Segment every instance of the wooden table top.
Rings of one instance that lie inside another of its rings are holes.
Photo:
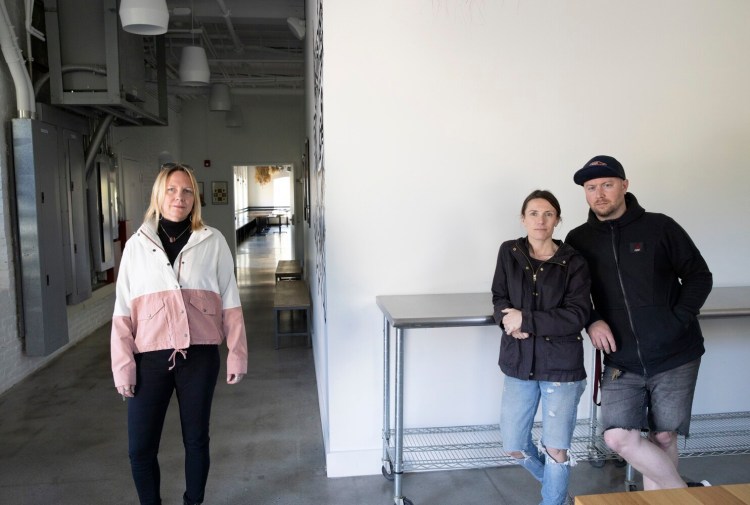
[[[651,491],[629,492],[576,496],[574,505],[750,505],[750,484],[734,484],[721,486],[698,487]]]

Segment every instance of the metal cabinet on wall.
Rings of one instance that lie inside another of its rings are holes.
[[[68,331],[65,276],[58,167],[58,129],[54,125],[31,119],[13,119],[12,124],[20,256],[25,347],[26,354],[33,356],[47,355],[68,343]]]
[[[90,172],[87,182],[87,195],[89,222],[89,229],[91,245],[93,267],[96,272],[103,272],[115,266],[114,249],[114,241],[117,237],[117,226],[116,175],[112,159],[108,156],[101,154],[96,156],[93,168]]]
[[[64,264],[67,305],[75,305],[91,297],[92,293],[92,273],[88,231],[86,194],[84,140],[89,130],[88,122],[84,119],[57,108],[45,104],[37,103],[38,120],[57,128],[57,159],[55,171],[59,181],[59,196],[62,233],[62,251]]]
[[[63,235],[66,270],[66,292],[68,305],[73,305],[88,299],[92,293],[90,254],[86,215],[86,188],[84,178],[85,165],[82,135],[78,132],[62,129],[60,133],[60,151],[59,160],[61,164],[60,176],[61,184],[61,201],[63,220]]]

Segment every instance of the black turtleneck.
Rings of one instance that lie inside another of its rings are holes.
[[[172,265],[182,249],[188,241],[192,232],[191,228],[191,215],[184,220],[179,222],[170,221],[162,217],[158,222],[158,235],[165,251]]]

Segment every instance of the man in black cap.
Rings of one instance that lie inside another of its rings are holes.
[[[571,231],[565,240],[587,258],[592,277],[592,299],[595,307],[586,328],[594,347],[605,353],[603,374],[601,378],[602,403],[600,423],[603,427],[605,443],[643,475],[644,489],[676,488],[709,483],[685,483],[677,471],[678,458],[677,435],[688,435],[694,391],[701,357],[705,351],[697,316],[712,287],[712,275],[699,251],[685,231],[667,215],[646,212],[628,190],[629,183],[621,164],[612,156],[595,156],[574,174],[574,182],[582,186],[590,209],[587,222]],[[650,432],[647,439],[641,438],[641,430]]]

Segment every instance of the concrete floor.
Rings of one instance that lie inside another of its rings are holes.
[[[237,264],[250,348],[249,375],[238,387],[220,382],[216,392],[212,421],[212,465],[208,483],[206,505],[393,505],[393,485],[380,476],[327,479],[312,352],[297,341],[277,351],[273,349],[273,274],[277,260],[292,257],[288,233],[270,233],[264,237],[251,237],[239,247]],[[0,505],[59,505],[138,504],[127,459],[126,407],[112,385],[109,362],[109,328],[108,324],[0,397]],[[408,474],[404,477],[403,492],[416,505],[536,505],[539,501],[539,485],[518,466],[480,470],[464,470]],[[160,453],[163,504],[180,505],[183,488],[182,464],[183,454],[175,400],[168,415]],[[750,482],[750,455],[684,459],[681,465],[682,474],[694,480],[707,479],[715,484]],[[599,470],[583,462],[572,470],[571,493],[590,494],[623,490],[624,469],[609,462]]]

